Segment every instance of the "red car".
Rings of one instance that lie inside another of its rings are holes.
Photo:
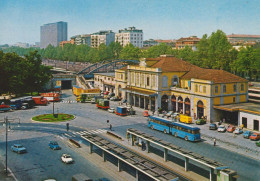
[[[233,133],[236,128],[235,126],[231,125],[229,127],[228,125],[227,132],[232,133]]]
[[[146,109],[143,113],[144,118],[145,117],[148,117],[149,115],[148,111]]]
[[[109,93],[109,91],[107,91],[103,93],[105,94],[103,95],[108,95]]]
[[[251,140],[258,141],[260,138],[260,133],[254,133],[248,138]]]

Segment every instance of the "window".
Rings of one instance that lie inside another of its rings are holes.
[[[155,87],[155,75],[152,75],[152,79],[151,84],[152,87]]]
[[[237,91],[237,87],[235,83],[233,86],[233,92],[236,92]]]
[[[199,85],[199,92],[202,92],[202,87],[203,86]]]
[[[226,93],[226,85],[223,85],[223,93]]]
[[[203,93],[206,93],[206,86],[203,86]]]
[[[177,85],[178,83],[178,76],[176,75],[175,74],[171,80],[171,85]]]
[[[236,98],[234,96],[233,98],[233,103],[237,102],[236,101]]]
[[[147,86],[150,86],[150,83],[149,85],[150,81],[149,75],[148,74],[147,81]]]
[[[167,76],[163,76],[162,88],[163,87],[165,87],[163,88],[168,87],[168,77]]]
[[[241,84],[241,91],[244,91],[244,84]]]
[[[136,84],[139,84],[140,83],[139,78],[139,73],[137,73],[136,76]]]
[[[218,93],[218,86],[215,86],[215,93]]]

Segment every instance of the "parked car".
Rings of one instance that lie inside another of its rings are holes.
[[[61,161],[67,164],[72,163],[73,163],[73,161],[72,157],[68,154],[63,154],[61,157]]]
[[[143,113],[144,118],[145,117],[148,117],[149,115],[148,109],[147,111],[146,109]]]
[[[178,119],[180,116],[180,114],[176,112],[172,114],[171,117]]]
[[[209,130],[217,130],[218,128],[216,124],[215,123],[211,123],[209,126]]]
[[[48,146],[49,146],[50,149],[56,150],[60,150],[61,148],[56,141],[50,141]]]
[[[113,101],[120,101],[121,99],[117,97],[111,97],[110,100]]]
[[[110,108],[109,107],[108,112],[113,113],[115,112],[115,109],[114,108]]]
[[[243,133],[243,137],[248,139],[253,133],[252,131],[246,131]]]
[[[240,128],[236,128],[234,132],[236,134],[242,134],[243,132],[244,131]]]
[[[257,141],[260,139],[260,133],[253,133],[249,138],[250,140]]]
[[[227,132],[232,133],[235,131],[236,127],[232,125],[229,125],[227,129]]]
[[[168,111],[170,112],[166,113],[166,117],[171,117],[172,114],[173,116],[174,112],[172,111]]]
[[[226,127],[224,125],[220,125],[217,130],[219,132],[226,132]]]
[[[195,123],[198,125],[202,125],[206,123],[206,120],[204,119],[198,119]]]
[[[22,153],[26,153],[27,151],[25,147],[23,145],[19,144],[13,144],[15,145],[11,146],[11,150],[14,152],[21,154]]]

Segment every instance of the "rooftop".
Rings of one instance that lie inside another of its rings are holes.
[[[224,83],[243,82],[247,82],[247,80],[236,75],[235,75],[223,70],[209,69],[201,68],[181,59],[174,57],[171,55],[161,55],[160,57],[156,58],[147,58],[146,60],[147,66],[149,66],[153,68],[161,68],[162,72],[186,72],[181,78],[185,79],[189,79],[193,78],[197,79],[208,80],[212,81],[215,83]]]
[[[260,115],[260,113],[259,104],[251,103],[240,103],[238,104],[232,104],[226,105],[212,106],[216,109],[224,110],[232,112],[236,112],[239,111],[243,112],[252,113]]]
[[[232,35],[227,35],[228,38],[260,38],[260,35],[253,35],[239,34],[230,34]]]

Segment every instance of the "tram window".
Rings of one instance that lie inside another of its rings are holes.
[[[194,130],[193,129],[192,134],[199,134],[200,132],[200,130]]]

